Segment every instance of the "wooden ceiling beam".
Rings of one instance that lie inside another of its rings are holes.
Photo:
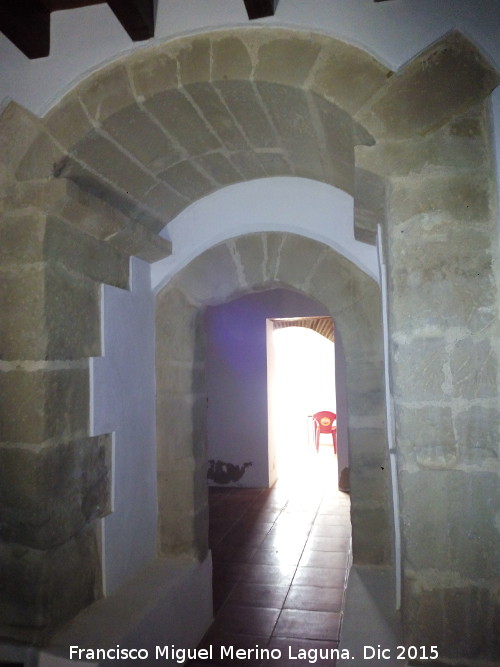
[[[134,41],[142,41],[154,37],[155,25],[155,0],[107,0],[107,3],[130,37]]]
[[[272,16],[274,15],[279,0],[244,0],[247,13],[250,20]]]
[[[100,4],[104,4],[105,0],[0,0],[0,31],[19,49],[31,60],[48,56],[50,52],[50,12]],[[134,41],[142,41],[154,37],[156,0],[107,0],[107,3],[130,37]]]
[[[0,30],[8,39],[30,59],[45,57],[49,55],[50,47],[50,13],[42,3],[35,0],[3,0],[0,4]]]

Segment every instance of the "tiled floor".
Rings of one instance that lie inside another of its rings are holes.
[[[214,665],[243,663],[249,665],[310,665],[312,655],[318,657],[316,665],[335,665],[335,653],[329,650],[337,648],[342,614],[342,608],[350,545],[349,497],[337,490],[336,460],[332,447],[321,446],[319,454],[309,454],[271,489],[210,488],[210,543],[213,558],[214,622],[199,647],[213,647],[211,661],[201,660],[191,665]],[[259,651],[243,652],[244,660],[238,660],[234,654],[221,655],[220,646],[248,649],[276,649],[271,660]],[[310,651],[319,650],[315,653],[302,654],[299,649]]]

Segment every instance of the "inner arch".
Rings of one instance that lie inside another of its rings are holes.
[[[320,302],[335,321],[337,334],[342,341],[347,367],[348,438],[351,455],[351,489],[354,561],[359,563],[386,564],[390,561],[391,543],[386,455],[386,433],[383,425],[383,366],[379,286],[352,263],[327,246],[307,238],[287,233],[268,232],[251,234],[230,239],[207,250],[178,272],[157,295],[156,330],[158,480],[160,546],[165,553],[189,553],[203,559],[207,551],[207,502],[206,491],[205,416],[206,406],[204,344],[202,316],[204,306],[223,303],[246,293],[282,286],[298,291]],[[369,486],[364,481],[367,475],[373,480]]]
[[[355,240],[353,233],[353,199],[348,193],[324,183],[297,177],[270,177],[227,186],[193,203],[172,220],[160,234],[173,242],[173,255],[152,265],[152,287],[159,290],[167,280],[196,256],[216,244],[241,234],[269,231],[286,231],[302,235],[326,244],[346,257],[378,282],[377,256],[375,247]]]

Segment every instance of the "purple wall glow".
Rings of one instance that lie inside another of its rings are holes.
[[[239,480],[234,479],[228,484],[251,487],[267,487],[269,483],[267,452],[268,435],[267,396],[266,319],[271,318],[329,315],[325,308],[304,295],[290,290],[279,288],[262,292],[249,294],[222,305],[207,308],[205,314],[207,341],[207,381],[208,403],[207,428],[207,459],[231,464],[238,467],[227,472],[241,473],[243,464],[250,463]]]

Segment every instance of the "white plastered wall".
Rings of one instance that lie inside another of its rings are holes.
[[[131,261],[131,283],[129,291],[105,285],[102,290],[103,356],[91,359],[91,435],[113,432],[112,483],[112,513],[102,520],[103,571],[105,592],[109,594],[117,590],[119,586],[139,572],[156,554],[157,497],[156,490],[155,385],[154,298],[150,288],[150,265],[133,257]]]

